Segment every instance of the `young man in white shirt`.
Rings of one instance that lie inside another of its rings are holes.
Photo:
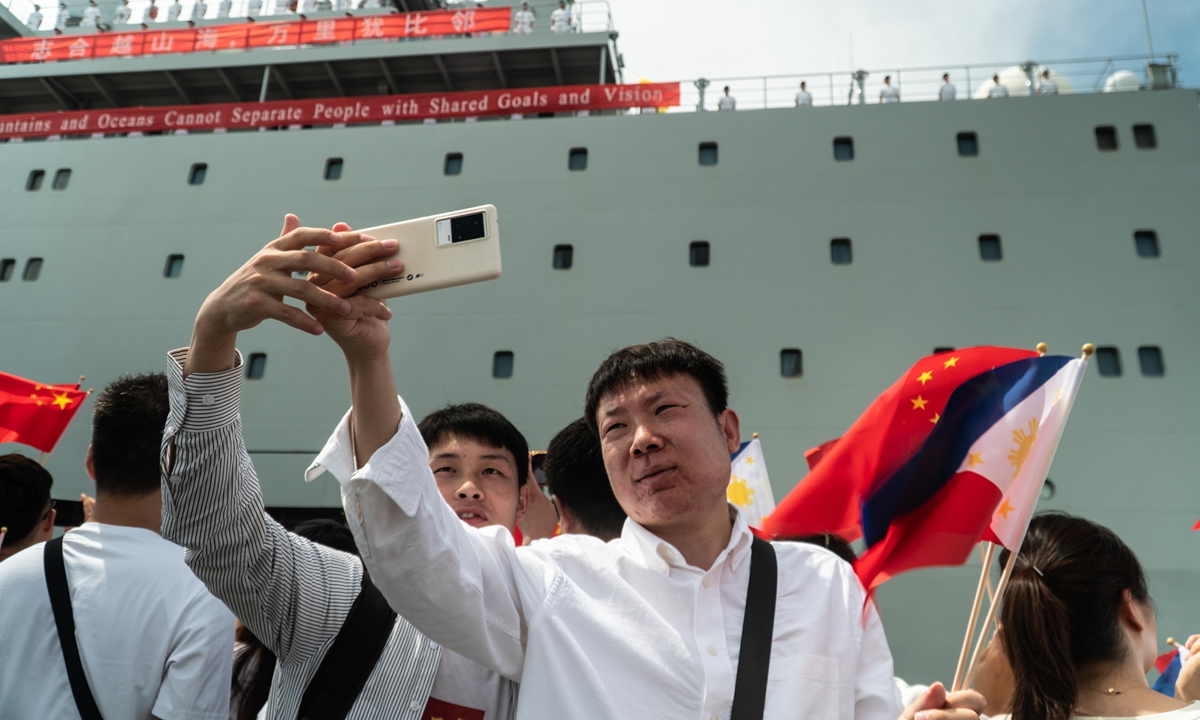
[[[128,4],[128,0],[122,0],[122,4],[117,7],[114,13],[113,25],[121,25],[129,23],[131,17],[132,11]]]
[[[726,501],[730,454],[740,443],[739,417],[725,406],[727,392],[721,363],[688,344],[674,341],[619,350],[602,365],[588,388],[586,422],[599,437],[613,492],[629,516],[620,538],[608,544],[590,536],[564,535],[517,549],[506,532],[468,526],[442,498],[427,447],[411,413],[394,391],[386,304],[357,295],[337,303],[364,280],[312,259],[311,289],[300,288],[266,259],[229,279],[221,289],[235,301],[224,315],[231,330],[274,317],[311,334],[330,333],[348,361],[353,406],[306,475],[311,479],[328,470],[341,484],[347,518],[374,582],[393,607],[436,641],[523,685],[517,718],[692,717],[727,717],[731,710],[750,569],[751,536],[745,517]],[[889,651],[878,618],[849,566],[823,548],[784,542],[771,546],[778,559],[778,585],[765,718],[820,717],[844,720],[894,720],[900,713]],[[904,712],[907,720],[972,720],[983,707],[982,697],[970,692],[949,696],[937,685]],[[329,246],[304,258],[332,254],[341,242],[313,233],[309,238],[288,234],[267,248],[294,251],[304,242]],[[207,345],[205,362],[227,368],[234,353],[232,336]],[[276,294],[301,296],[310,315],[280,301]]]
[[[53,534],[56,511],[50,495],[53,478],[40,464],[25,456],[15,453],[0,456],[0,527],[6,530],[0,534],[0,562],[30,546],[50,540]]]
[[[84,466],[96,483],[96,503],[90,520],[62,537],[61,549],[80,660],[91,693],[102,717],[134,720],[225,720],[229,711],[234,616],[209,593],[184,563],[184,549],[159,536],[161,509],[159,450],[169,405],[166,378],[161,375],[123,376],[104,389],[95,400],[91,443]],[[0,662],[0,718],[79,718],[47,586],[46,562],[56,543],[35,544],[0,564],[0,595],[7,611],[0,612],[0,636],[5,640]]]
[[[71,16],[70,12],[65,3],[61,3],[56,19],[55,25],[55,29],[61,31],[65,30],[68,22]]]
[[[956,99],[956,88],[950,81],[950,76],[948,72],[942,75],[943,85],[939,88],[938,99],[940,101],[952,101]]]
[[[80,23],[80,27],[96,27],[102,14],[95,0],[90,0],[89,5],[84,11]]]
[[[232,0],[220,0],[218,7],[217,18],[228,18],[230,14],[232,5]]]
[[[532,34],[535,21],[535,16],[529,8],[528,2],[523,2],[521,10],[516,13],[514,17],[514,34],[520,34],[527,35]]]
[[[883,86],[880,91],[879,96],[879,103],[900,103],[900,93],[899,89],[891,85],[890,80],[890,76],[885,76],[883,80]]]
[[[811,107],[813,104],[813,97],[811,92],[806,89],[806,81],[801,81],[799,88],[800,88],[795,97],[795,107]]]
[[[997,74],[992,77],[993,84],[989,90],[987,97],[990,98],[1007,98],[1009,94],[1007,87],[1001,83],[999,75]]]
[[[565,0],[560,0],[559,6],[551,15],[551,31],[560,34],[570,33],[572,30],[572,21],[570,11],[566,9],[566,5]]]
[[[1044,69],[1041,75],[1041,80],[1036,94],[1043,96],[1058,95],[1058,86],[1051,78],[1049,69]]]
[[[40,10],[41,10],[40,5],[34,5],[35,9],[28,17],[26,23],[28,29],[35,31],[39,29],[43,19],[43,15]]]
[[[718,111],[732,111],[736,109],[736,98],[731,95],[729,86],[725,86],[723,90],[723,95],[719,98],[717,106]]]
[[[207,10],[207,3],[202,0],[196,0],[193,6],[190,21],[197,22],[203,20]]]

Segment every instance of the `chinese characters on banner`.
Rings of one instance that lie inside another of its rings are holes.
[[[350,42],[358,40],[430,37],[481,32],[506,33],[510,26],[511,6],[450,11],[402,13],[351,18],[336,18],[280,22],[260,22],[230,25],[212,25],[193,29],[153,30],[20,39],[0,41],[0,58],[5,64],[175,53],[183,53]]]
[[[680,85],[676,83],[588,85],[418,94],[306,100],[155,107],[0,115],[0,138],[81,135],[177,130],[244,129],[290,125],[327,125],[458,117],[672,106],[680,105]]]

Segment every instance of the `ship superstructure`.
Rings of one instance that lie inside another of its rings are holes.
[[[505,276],[497,281],[393,301],[393,354],[400,391],[418,415],[452,401],[477,400],[501,409],[539,447],[582,411],[583,389],[601,359],[618,346],[670,336],[693,340],[725,362],[744,431],[760,433],[778,498],[805,474],[804,450],[840,435],[865,406],[918,358],[937,349],[989,344],[1030,347],[1046,341],[1054,353],[1074,354],[1085,341],[1099,346],[1060,448],[1042,506],[1084,514],[1117,530],[1148,566],[1162,634],[1186,635],[1200,625],[1200,539],[1186,532],[1200,515],[1195,469],[1200,463],[1199,285],[1200,115],[1196,95],[1141,60],[1080,64],[1069,95],[966,101],[996,70],[1018,95],[1033,70],[995,68],[955,70],[961,101],[930,103],[940,71],[903,71],[904,103],[874,105],[875,71],[857,96],[849,73],[807,76],[823,107],[795,108],[790,100],[800,77],[711,80],[704,94],[688,80],[673,108],[503,114],[361,123],[279,123],[270,130],[86,132],[0,144],[0,370],[48,382],[101,386],[120,373],[162,369],[167,350],[187,344],[195,312],[209,291],[276,233],[287,211],[318,227],[344,220],[360,228],[490,202],[501,214]],[[488,35],[17,64],[0,67],[0,120],[23,113],[310,100],[614,84],[622,80],[615,26],[599,11],[579,32]],[[305,484],[301,475],[348,404],[344,366],[334,344],[267,323],[240,338],[248,363],[241,415],[268,506],[279,508],[337,508],[341,500],[332,478]],[[950,677],[976,578],[969,568],[911,572],[884,585],[878,599],[900,675],[915,682]],[[60,499],[91,489],[82,468],[89,430],[82,420],[69,431],[49,462]],[[740,98],[737,112],[698,112],[728,83]],[[1122,70],[1152,91],[1097,93]],[[1072,64],[1044,62],[1060,74]]]

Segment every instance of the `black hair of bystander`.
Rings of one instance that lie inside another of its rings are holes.
[[[37,462],[23,455],[14,453],[0,456],[0,526],[8,527],[2,543],[6,547],[16,545],[27,538],[41,520],[45,518],[50,506],[50,492],[53,480],[49,472]]]
[[[545,463],[546,481],[551,493],[579,523],[584,532],[606,541],[619,537],[627,516],[615,496],[608,478],[598,437],[588,427],[584,419],[580,417],[558,432],[548,445]]]
[[[97,395],[93,411],[91,452],[97,492],[128,497],[144,495],[160,489],[160,452],[163,433],[170,407],[167,379],[162,372],[120,376]]]
[[[490,447],[508,450],[514,457],[519,488],[526,484],[529,470],[527,441],[520,431],[502,414],[487,406],[477,403],[464,403],[448,405],[425,416],[417,426],[427,447],[431,450],[449,436],[477,442]]]

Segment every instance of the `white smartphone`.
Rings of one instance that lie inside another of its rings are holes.
[[[380,299],[401,296],[494,279],[501,276],[501,261],[497,212],[492,204],[360,230],[360,232],[378,239],[397,239],[400,247],[395,255],[405,263],[403,273],[395,277],[376,281],[359,289],[357,293]]]

